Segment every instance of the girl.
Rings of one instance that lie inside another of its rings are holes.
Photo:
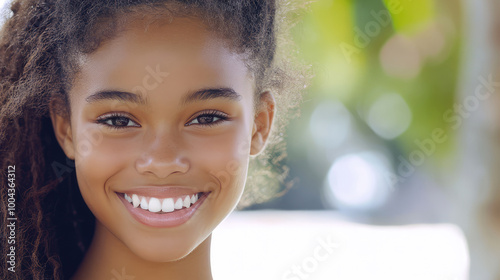
[[[204,1],[115,0],[111,1],[54,0],[38,1],[18,1],[11,3],[11,12],[0,35],[0,138],[2,169],[6,175],[1,183],[2,218],[2,256],[9,269],[1,269],[1,279],[211,279],[210,258],[210,233],[236,206],[243,193],[250,159],[261,153],[268,142],[280,143],[280,136],[272,137],[270,131],[279,133],[285,122],[275,120],[275,112],[285,115],[287,108],[298,104],[299,77],[284,70],[283,61],[276,58],[276,23],[284,23],[274,0]]]

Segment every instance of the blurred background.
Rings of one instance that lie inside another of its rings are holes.
[[[286,252],[287,244],[307,244],[291,254],[281,272],[282,279],[470,279],[499,279],[498,265],[500,248],[494,240],[500,235],[497,222],[498,212],[485,209],[500,202],[487,203],[489,197],[497,197],[494,178],[496,129],[494,111],[496,84],[495,28],[494,13],[498,8],[495,1],[457,0],[320,0],[309,2],[306,9],[297,12],[300,21],[293,28],[294,39],[298,46],[301,59],[311,64],[315,75],[302,105],[300,118],[292,120],[286,136],[288,148],[287,164],[290,168],[290,179],[296,183],[286,194],[270,202],[249,207],[246,211],[265,210],[260,219],[273,221],[258,224],[281,232],[272,245],[294,232],[310,231],[313,237],[289,238],[277,252]],[[311,239],[332,234],[339,243],[338,254],[329,259],[328,265],[318,262],[317,271],[308,257],[315,243]],[[314,271],[305,275],[285,269],[295,266]],[[296,210],[291,215],[269,210]],[[410,225],[423,225],[422,232]],[[395,236],[405,241],[400,245]],[[408,244],[420,244],[411,249]],[[290,229],[286,223],[296,225]],[[262,268],[262,262],[254,265]]]
[[[290,177],[298,179],[296,184],[286,195],[269,203],[252,207],[259,208],[316,210],[321,209],[334,209],[353,220],[373,224],[384,224],[447,221],[449,200],[443,194],[448,187],[443,182],[443,175],[448,172],[455,159],[458,125],[453,110],[461,64],[463,30],[462,7],[458,1],[363,0],[320,0],[312,2],[294,30],[295,40],[299,46],[301,58],[311,64],[315,75],[301,110],[301,116],[290,124],[287,136]]]
[[[494,266],[483,265],[487,254],[479,249],[483,237],[476,233],[472,224],[474,209],[479,203],[474,192],[481,193],[473,181],[479,178],[484,181],[487,162],[475,148],[481,143],[469,134],[481,135],[485,104],[492,102],[484,97],[491,89],[481,89],[482,96],[475,97],[475,90],[492,72],[488,50],[489,7],[487,1],[431,0],[319,0],[310,2],[304,10],[296,11],[300,21],[292,30],[302,60],[312,65],[314,77],[302,104],[300,117],[290,123],[286,137],[288,148],[287,162],[294,185],[285,195],[266,203],[251,206],[244,211],[264,211],[238,214],[258,226],[267,227],[266,234],[280,236],[273,239],[274,248],[278,240],[287,239],[270,259],[276,260],[286,252],[289,244],[309,244],[298,246],[279,271],[280,279],[444,279],[489,279],[494,279]],[[331,235],[338,241],[339,247],[336,255],[316,267],[308,257],[318,237]],[[239,234],[234,225],[250,230],[234,218],[226,225],[231,233],[224,237],[225,241]],[[248,261],[258,268],[267,267],[270,274],[276,268]],[[309,273],[303,275],[290,269],[295,265]],[[464,240],[474,240],[472,249]],[[265,257],[257,253],[248,259]],[[310,235],[295,236],[306,230]],[[246,247],[246,253],[259,245]],[[414,224],[425,225],[421,228],[412,228]],[[229,248],[225,255],[235,254]],[[255,276],[250,269],[244,271]],[[294,210],[293,214],[281,211]]]
[[[292,120],[287,131],[287,162],[294,185],[286,194],[269,202],[252,206],[231,215],[214,233],[213,263],[215,279],[354,279],[440,279],[444,280],[483,279],[498,279],[497,265],[500,260],[492,246],[496,237],[487,225],[496,225],[493,220],[483,219],[482,205],[495,194],[495,179],[489,179],[494,171],[495,148],[494,95],[496,84],[494,32],[493,11],[498,9],[493,0],[315,0],[295,12],[299,20],[292,30],[301,60],[312,65],[314,77],[302,104],[300,117]]]

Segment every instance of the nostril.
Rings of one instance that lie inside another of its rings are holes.
[[[135,164],[136,170],[141,174],[150,174],[154,175],[159,178],[164,178],[168,177],[171,173],[185,173],[189,170],[190,166],[189,162],[186,160],[181,158],[177,158],[170,160],[165,158],[155,157],[148,157],[146,158],[138,159]]]

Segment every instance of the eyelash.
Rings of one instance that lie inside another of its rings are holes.
[[[138,124],[130,118],[127,114],[119,113],[109,113],[111,114],[107,114],[100,117],[96,120],[96,123],[104,125],[112,129],[122,129],[130,127],[140,127],[140,125]],[[137,125],[127,126],[129,125],[121,126],[115,125],[107,123],[109,121],[115,120],[119,118],[123,118],[126,119],[129,123],[132,122],[136,124]]]
[[[107,114],[100,117],[96,120],[96,123],[101,124],[113,129],[122,129],[130,127],[139,127],[141,126],[131,119],[128,115],[120,113],[110,113],[112,114]],[[219,119],[211,122],[212,123],[201,124],[198,120],[198,125],[202,126],[211,127],[219,124],[230,119],[227,115],[219,111],[215,110],[208,110],[200,113],[191,119],[185,126],[189,126],[194,124],[188,124],[201,117],[208,117],[217,118]],[[115,125],[107,123],[108,122],[119,118],[125,118],[128,122],[127,124],[131,122],[137,125],[127,125],[123,126]]]
[[[198,123],[198,125],[209,127],[210,127],[221,124],[221,123],[230,119],[227,115],[219,111],[215,110],[206,110],[208,111],[203,111],[191,119],[185,126],[189,126],[193,124],[188,124],[190,123],[197,119],[201,117],[210,117],[217,118],[219,119],[210,123],[202,124]]]

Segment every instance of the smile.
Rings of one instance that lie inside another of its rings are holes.
[[[188,208],[195,203],[198,199],[198,197],[203,195],[203,193],[199,193],[172,198],[166,198],[162,199],[154,197],[150,197],[140,196],[136,194],[129,195],[125,193],[124,198],[133,205],[134,209],[135,208],[139,207],[150,212],[157,213],[167,213],[184,208]]]
[[[152,196],[145,196],[132,193],[120,193],[116,193],[128,211],[135,220],[147,226],[154,227],[173,227],[181,225],[188,221],[197,211],[209,195],[211,192],[200,192],[191,194],[187,194],[173,197],[166,197],[160,198]]]

